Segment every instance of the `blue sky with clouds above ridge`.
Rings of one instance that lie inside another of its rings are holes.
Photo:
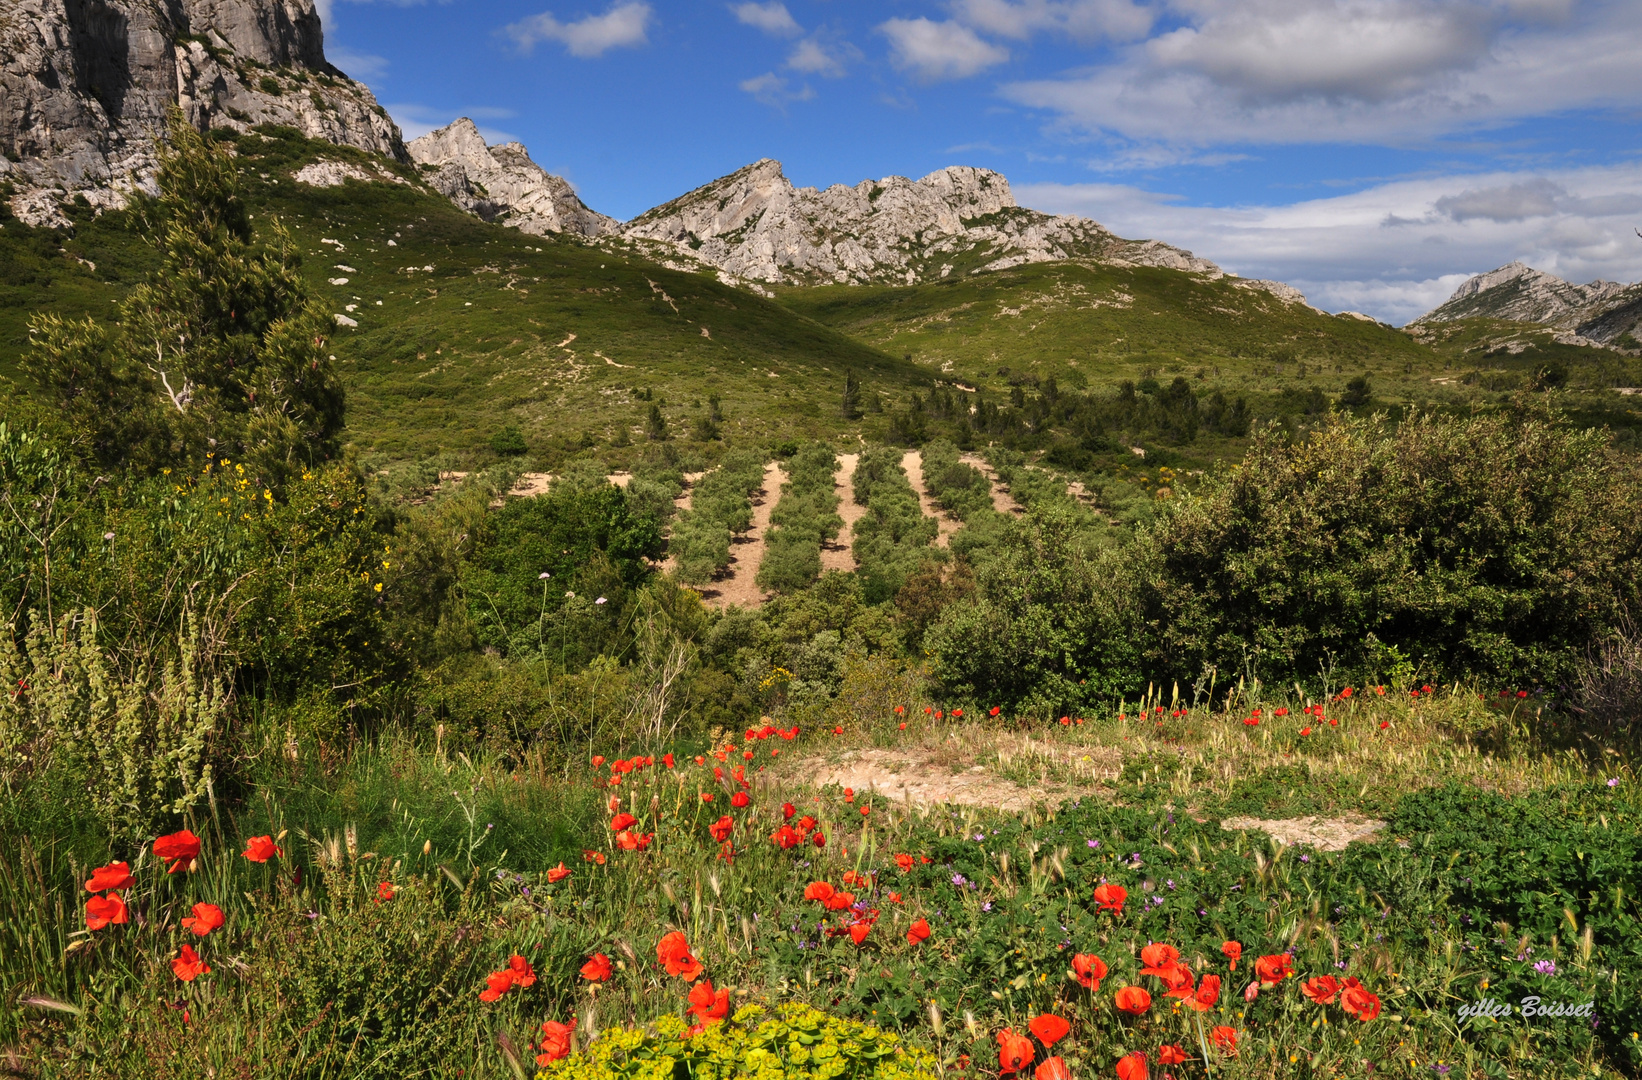
[[[1574,280],[1642,280],[1642,80],[1642,13],[1636,0],[781,0],[681,3],[660,0],[329,0],[320,4],[331,61],[370,85],[410,137],[466,114],[493,140],[520,139],[543,166],[572,180],[591,207],[624,219],[759,158],[778,158],[795,184],[823,186],[968,163],[1005,173],[1022,205],[1092,217],[1126,236],[1153,237],[1191,249],[1241,275],[1287,280],[1328,310],[1355,309],[1400,323],[1439,303],[1466,276],[1516,259]]]

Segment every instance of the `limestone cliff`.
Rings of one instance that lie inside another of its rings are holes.
[[[959,266],[995,270],[1028,263],[1075,259],[1170,268],[1221,276],[1215,264],[1156,241],[1126,241],[1085,217],[1045,214],[1017,206],[1006,178],[989,170],[962,166],[942,169],[916,181],[900,176],[822,189],[793,187],[778,162],[766,158],[645,213],[622,228],[624,238],[668,244],[737,278],[770,283],[909,283],[942,279]]]
[[[326,62],[321,25],[312,0],[6,0],[0,18],[0,175],[14,185],[13,207],[24,220],[45,224],[57,219],[56,200],[66,192],[83,191],[94,203],[117,204],[132,184],[143,183],[153,164],[153,140],[163,126],[166,109],[176,103],[196,126],[245,129],[265,122],[292,126],[312,137],[404,158],[399,130],[369,91]]]
[[[411,141],[406,147],[412,161],[437,169],[424,177],[429,184],[465,210],[534,235],[567,232],[587,237],[601,236],[620,227],[618,222],[586,207],[566,180],[548,173],[531,160],[525,147],[516,141],[489,147],[472,121],[462,117],[448,126]]]
[[[1515,261],[1492,271],[1474,276],[1462,284],[1448,300],[1410,325],[1417,335],[1419,328],[1469,318],[1489,318],[1546,325],[1559,331],[1558,339],[1573,344],[1615,345],[1628,335],[1631,349],[1642,336],[1642,283],[1629,285],[1599,280],[1580,286]]]

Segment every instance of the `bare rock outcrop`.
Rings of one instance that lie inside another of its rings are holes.
[[[81,191],[96,204],[118,205],[132,185],[145,183],[154,163],[154,139],[162,132],[167,108],[175,103],[196,127],[246,130],[264,122],[291,126],[311,137],[402,158],[405,150],[398,129],[370,92],[324,60],[322,27],[312,0],[8,0],[0,15],[0,173],[14,184],[13,210],[26,221],[50,224],[59,214],[55,201],[64,194]]]
[[[794,188],[777,162],[766,158],[649,211],[622,227],[624,238],[669,244],[738,278],[767,283],[910,283],[942,279],[959,267],[996,270],[1029,263],[1077,259],[1135,265],[1161,266],[1220,277],[1216,265],[1158,241],[1125,241],[1090,219],[1067,215],[1049,215],[1018,206],[1003,175],[974,167],[948,167],[915,181],[901,176],[825,188]]]
[[[1629,285],[1599,280],[1581,286],[1516,261],[1466,280],[1446,302],[1411,323],[1411,331],[1418,335],[1421,329],[1436,324],[1471,318],[1487,318],[1544,325],[1558,331],[1556,340],[1566,343],[1637,348],[1642,339],[1642,283]]]
[[[525,147],[516,141],[489,147],[474,123],[466,117],[411,141],[406,148],[413,162],[436,169],[424,177],[427,183],[467,211],[533,235],[565,232],[593,238],[614,231],[620,223],[588,208],[565,179],[548,173],[531,160]]]

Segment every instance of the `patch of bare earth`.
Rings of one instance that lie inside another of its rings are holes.
[[[938,534],[934,544],[940,547],[948,547],[951,535],[961,527],[961,523],[947,515],[925,491],[923,476],[921,451],[909,450],[903,456],[901,464],[918,499],[923,515],[936,519],[938,526]]]
[[[751,528],[744,535],[732,537],[731,557],[727,573],[719,580],[698,591],[705,602],[720,608],[736,605],[746,608],[758,607],[767,596],[755,583],[755,578],[765,550],[764,539],[779,492],[786,479],[786,475],[778,462],[770,462],[765,467],[763,486],[752,498],[753,519]]]
[[[835,570],[851,573],[856,567],[851,549],[854,523],[866,514],[866,508],[854,502],[851,483],[859,458],[859,454],[839,454],[840,465],[834,476],[835,491],[839,497],[839,514],[844,522],[834,542],[823,544],[820,555],[822,571]]]
[[[1263,832],[1287,846],[1308,845],[1324,851],[1342,851],[1352,842],[1374,840],[1378,832],[1386,827],[1386,822],[1350,814],[1339,818],[1311,816],[1288,819],[1261,819],[1243,816],[1229,818],[1221,822],[1221,827],[1229,831],[1250,830]]]
[[[947,745],[851,749],[830,757],[812,757],[796,761],[792,766],[797,776],[818,787],[833,785],[854,789],[859,803],[865,795],[920,805],[949,803],[1018,812],[1037,804],[1051,803],[1098,792],[1100,781],[1116,778],[1122,766],[1121,752],[1090,748],[1062,749],[1023,738],[1015,747],[1000,747],[994,758],[996,765],[970,764],[975,758],[958,747]],[[1081,759],[1087,782],[1078,784],[1020,781],[1000,771],[1032,771],[1007,767],[1025,761],[1046,761],[1054,758]]]
[[[960,461],[980,471],[989,481],[993,506],[996,512],[1017,516],[1024,513],[1023,508],[1014,500],[993,469],[985,460],[976,455],[967,454],[960,457]]]

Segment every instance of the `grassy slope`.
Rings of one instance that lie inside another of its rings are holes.
[[[1314,388],[1336,397],[1353,376],[1368,374],[1377,401],[1390,405],[1466,405],[1503,396],[1523,383],[1522,371],[1544,361],[1537,352],[1513,356],[1475,348],[1482,335],[1473,329],[1427,345],[1384,325],[1282,303],[1268,293],[1168,270],[1063,264],[1034,265],[907,288],[834,286],[785,290],[778,297],[788,307],[935,372],[995,394],[1007,394],[1011,375],[1055,376],[1064,387],[1109,386],[1126,379],[1189,377],[1202,396],[1216,389],[1247,396],[1259,418],[1292,411],[1292,401]],[[1629,427],[1642,420],[1611,387],[1638,384],[1637,362],[1606,350],[1547,345],[1570,370],[1568,406],[1599,421]],[[1210,456],[1238,449],[1230,444]]]
[[[442,198],[405,184],[351,182],[326,190],[297,185],[289,174],[315,156],[372,163],[363,153],[281,137],[268,142],[254,136],[238,142],[260,228],[275,214],[292,234],[316,289],[339,312],[356,303],[357,330],[339,328],[333,343],[348,388],[351,440],[359,450],[391,458],[418,458],[442,452],[482,451],[495,431],[511,423],[521,427],[537,456],[557,457],[569,436],[579,444],[584,431],[603,444],[641,427],[650,402],[635,399],[635,389],[653,389],[675,435],[684,436],[712,393],[723,399],[725,437],[741,442],[831,434],[846,426],[836,415],[845,369],[852,367],[867,386],[892,392],[924,379],[920,370],[758,297],[700,275],[679,272],[572,241],[528,236],[467,216]],[[51,274],[74,287],[44,290],[44,273],[6,288],[0,334],[0,373],[9,373],[26,343],[26,313],[47,306],[75,312],[102,310],[152,264],[116,215],[83,229],[69,245],[99,264],[116,254],[122,275],[110,282],[56,253],[50,236],[7,223],[6,242],[41,248]]]

